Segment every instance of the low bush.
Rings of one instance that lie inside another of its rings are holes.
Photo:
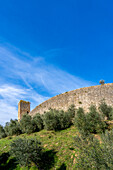
[[[20,121],[20,125],[22,132],[23,133],[27,133],[28,134],[32,133],[36,131],[37,127],[35,122],[30,115],[26,114],[25,113]]]
[[[79,132],[83,133],[87,133],[86,134],[90,132],[88,132],[87,123],[87,118],[84,112],[83,108],[79,108],[77,111],[77,112],[74,119],[74,125],[78,128]]]
[[[6,137],[7,136],[4,129],[2,125],[0,125],[0,139]]]
[[[87,134],[92,133],[99,133],[104,132],[107,127],[106,123],[102,120],[101,116],[97,111],[95,106],[93,104],[91,107],[90,105],[89,112],[86,114],[85,114],[83,109],[81,108],[79,108],[76,114],[74,121],[75,126],[78,128],[79,132]]]
[[[55,130],[55,131],[59,129],[59,121],[58,114],[58,110],[52,109],[49,110],[51,111],[46,112],[43,117],[44,127],[45,129],[50,130]]]
[[[104,170],[113,169],[113,130],[112,132],[108,132],[108,131],[104,134],[102,134],[102,138],[101,139],[102,145],[98,139],[96,139],[93,135],[89,135],[86,139],[84,136],[79,136],[75,137],[75,147],[78,152],[77,153],[77,158],[76,156],[77,162],[76,167],[74,168],[79,169],[98,169],[96,170],[102,169]]]
[[[58,114],[59,124],[59,129],[57,130],[65,129],[69,127],[70,127],[70,126],[72,123],[72,117],[74,116],[70,115],[70,112],[65,112],[62,110],[60,110]]]
[[[23,138],[25,139],[19,138],[15,140],[11,143],[11,147],[10,152],[11,156],[16,158],[17,162],[21,165],[19,166],[31,166],[32,162],[33,163],[38,167],[39,170],[40,168],[40,166],[39,166],[42,161],[41,159],[42,157],[43,150],[40,142],[36,139],[29,139]]]
[[[20,124],[19,123],[16,119],[14,120],[11,119],[10,122],[7,122],[4,128],[5,130],[5,134],[6,132],[7,136],[18,135],[20,135],[22,132],[20,128]]]
[[[104,132],[107,127],[106,123],[103,121],[101,115],[98,113],[95,105],[91,105],[89,109],[89,114],[88,112],[86,116],[87,120],[87,125],[86,125],[89,132],[92,133],[100,133]]]
[[[37,127],[36,126],[36,131],[39,131],[43,129],[44,128],[42,116],[38,113],[33,117],[33,120],[35,123]]]
[[[75,106],[74,104],[72,105],[68,108],[68,111],[67,111],[71,118],[74,118],[75,116],[76,111]]]
[[[62,110],[49,109],[51,110],[47,112],[46,112],[43,117],[43,120],[45,129],[50,130],[55,130],[55,131],[68,128],[72,123],[72,117],[71,117],[69,112],[65,112]]]
[[[11,123],[7,122],[6,123],[4,129],[7,136],[9,136],[9,124]]]
[[[103,116],[107,118],[107,120],[112,120],[113,118],[113,108],[112,107],[107,105],[105,101],[104,100],[102,101],[101,102],[99,106],[99,110],[103,115]]]

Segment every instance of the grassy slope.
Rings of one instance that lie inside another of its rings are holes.
[[[34,133],[30,135],[23,134],[18,137],[26,137],[28,138],[35,137],[40,140],[46,152],[47,156],[49,156],[50,160],[51,161],[47,160],[48,163],[49,161],[49,167],[46,167],[46,169],[54,169],[52,170],[59,169],[70,169],[68,170],[74,169],[75,164],[76,160],[76,152],[73,148],[74,146],[74,142],[73,137],[76,136],[77,132],[76,128],[73,126],[70,127],[70,128],[58,132],[42,130],[42,131]],[[6,137],[8,138],[1,139],[0,142],[0,155],[9,151],[10,147],[11,146],[9,146],[12,140],[18,138],[13,136],[11,140],[10,137]],[[21,169],[28,169],[26,168],[21,168],[17,165],[15,165],[15,160],[8,157],[8,161],[7,159],[3,162],[5,163],[1,165],[0,169]],[[36,169],[34,166],[30,169]],[[5,156],[7,157],[7,153]],[[1,160],[1,156],[0,158]]]

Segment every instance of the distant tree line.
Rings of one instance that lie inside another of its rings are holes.
[[[5,137],[8,136],[19,135],[25,133],[29,134],[35,132],[37,132],[43,129],[50,130],[58,131],[59,130],[65,129],[69,127],[73,124],[77,127],[78,127],[79,131],[83,130],[88,133],[95,133],[104,132],[108,125],[106,121],[104,121],[105,119],[110,120],[112,120],[113,118],[113,109],[112,107],[107,105],[103,99],[100,104],[98,110],[97,109],[95,105],[91,105],[89,108],[89,112],[87,113],[84,112],[83,108],[76,109],[74,105],[71,105],[67,111],[52,109],[51,109],[43,114],[42,115],[38,113],[33,117],[25,113],[19,123],[17,120],[12,120],[11,118],[10,122],[7,122],[4,128],[1,124],[0,127],[0,139]]]

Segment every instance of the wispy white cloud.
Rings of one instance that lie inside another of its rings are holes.
[[[14,105],[13,107],[13,104],[10,104],[8,103],[4,100],[0,100],[0,124],[5,125],[5,123],[10,121],[11,118],[16,119],[17,117],[17,112],[18,114],[17,109]]]
[[[2,99],[0,99],[0,123],[2,123],[7,120],[8,117],[13,118],[17,118],[17,103],[18,103],[20,99],[29,100],[30,100],[32,104],[32,108],[34,107],[45,100],[49,97],[53,96],[60,93],[78,88],[92,85],[92,83],[70,74],[69,73],[58,68],[55,65],[51,65],[45,62],[43,57],[38,56],[32,57],[29,53],[25,53],[18,49],[11,46],[6,47],[0,46],[0,70],[2,74],[0,78],[1,82],[0,83],[0,95]],[[7,110],[8,107],[8,112]]]
[[[0,88],[0,124],[3,124],[11,119],[11,118],[16,119],[17,119],[18,113],[17,115],[18,111],[17,108],[19,100],[23,99],[24,100],[32,101],[31,109],[32,109],[37,105],[45,100],[49,99],[48,98],[38,94],[38,93],[31,89],[24,89],[11,85],[13,86],[6,85],[2,85]]]

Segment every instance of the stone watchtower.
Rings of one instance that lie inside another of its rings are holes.
[[[25,113],[29,113],[30,111],[30,102],[24,101],[25,100],[20,100],[20,102],[18,104],[18,122],[20,120]]]

